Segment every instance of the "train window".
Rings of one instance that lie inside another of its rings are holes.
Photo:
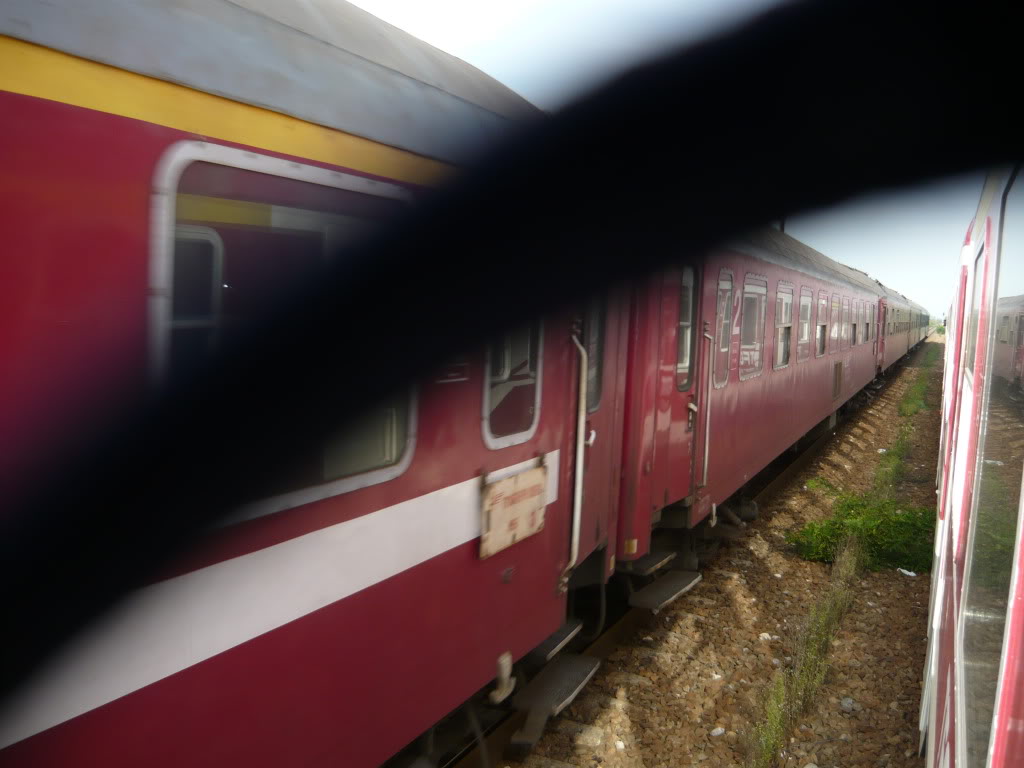
[[[830,323],[829,352],[834,353],[839,349],[840,341],[840,336],[842,323],[840,298],[838,294],[832,294],[832,301]]]
[[[268,308],[291,295],[290,288],[309,279],[341,249],[405,206],[406,193],[396,186],[349,177],[270,158],[257,159],[275,173],[251,170],[253,155],[218,146],[215,161],[189,162],[180,173],[176,192],[171,198],[174,226],[166,245],[154,250],[156,280],[167,280],[166,285],[154,284],[151,292],[154,370],[158,377],[173,376],[198,365],[238,333],[261,328]],[[412,395],[405,391],[384,398],[360,420],[296,457],[293,470],[280,476],[269,508],[280,509],[389,479],[401,473],[414,436]],[[279,496],[302,490],[301,497]]]
[[[825,354],[828,335],[828,315],[829,307],[827,294],[824,292],[819,292],[819,297],[817,315],[816,356],[821,356]]]
[[[848,349],[850,345],[851,335],[851,312],[850,299],[844,297],[842,300],[842,317],[841,340],[841,349]]]
[[[968,768],[981,768],[987,765],[1007,614],[1010,609],[1010,586],[1014,567],[1021,485],[1024,468],[1024,443],[1016,438],[1024,428],[1024,419],[1019,403],[1020,385],[1010,350],[992,343],[1003,328],[992,322],[982,333],[989,340],[988,375],[975,381],[985,383],[976,396],[981,398],[980,431],[967,548],[961,632],[963,711],[962,755],[956,761]],[[994,297],[985,299],[986,308],[996,315],[1024,295],[1024,189],[1019,178],[1006,199],[1002,220],[998,279]],[[979,322],[972,316],[980,311],[983,278],[979,254],[973,291],[971,324],[976,331]],[[974,347],[974,335],[968,341]]]
[[[489,350],[489,377],[492,382],[507,381],[511,374],[511,342],[508,337],[505,337],[493,343]]]
[[[1009,343],[1010,332],[1009,331],[1010,319],[1008,315],[1000,318],[1000,322],[998,334],[998,341],[1003,344]]]
[[[983,277],[981,273],[983,254],[980,250],[975,260],[972,284],[972,292],[971,307],[965,341],[965,357],[964,370],[969,375],[973,375],[975,358],[975,351],[977,344],[977,336],[981,303],[983,290],[981,285]]]
[[[805,288],[801,290],[799,317],[799,332],[797,352],[797,357],[798,361],[806,360],[810,355],[811,329],[811,319],[813,296],[810,290]]]
[[[179,225],[175,227],[172,285],[172,302],[170,323],[172,366],[178,368],[199,364],[212,353],[216,344],[223,270],[223,244],[215,230],[208,227]]]
[[[679,391],[689,389],[692,361],[693,338],[694,292],[694,271],[692,267],[684,267],[682,274],[677,339],[676,385]]]
[[[851,328],[851,346],[855,346],[859,343],[858,330],[858,326],[862,324],[862,319],[863,311],[862,302],[855,300],[853,304],[853,320]]]
[[[603,365],[606,309],[606,302],[602,296],[593,300],[589,303],[584,324],[584,345],[587,352],[588,363],[587,376],[587,408],[588,412],[596,411],[600,404],[603,386]]]
[[[875,329],[876,305],[872,303],[867,305],[866,332],[865,340],[870,340],[874,338]]]
[[[757,376],[763,369],[764,324],[767,299],[767,283],[763,280],[747,277],[744,284],[741,314],[741,326],[739,371],[741,379]]]
[[[716,388],[724,387],[728,383],[730,367],[730,352],[732,336],[733,296],[733,281],[732,274],[723,270],[719,278],[717,301],[715,362],[714,373],[714,384]]]
[[[542,334],[539,322],[535,322],[504,333],[488,346],[488,378],[485,385],[484,408],[484,428],[485,441],[489,448],[496,449],[524,442],[530,438],[535,430],[539,412],[540,378]],[[494,362],[497,357],[505,361],[499,366]]]
[[[793,317],[793,288],[779,285],[777,291],[775,316],[776,336],[774,368],[787,367],[790,361]]]

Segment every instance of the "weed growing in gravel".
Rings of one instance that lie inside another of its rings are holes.
[[[825,478],[815,477],[807,481],[806,487],[811,490],[819,490],[834,495],[838,495],[840,492],[838,488]]]
[[[797,639],[793,666],[787,670],[776,673],[766,694],[763,705],[763,715],[753,729],[750,744],[749,768],[771,768],[785,746],[785,736],[797,721],[799,716],[808,710],[827,673],[829,651],[843,615],[847,612],[852,602],[852,585],[864,561],[863,547],[854,536],[843,541],[835,556],[828,590],[811,608],[807,621]]]
[[[910,387],[905,393],[898,405],[900,416],[909,417],[926,408],[926,402],[925,397],[928,390],[929,380],[929,371],[939,357],[940,351],[938,345],[927,345],[918,364],[920,371]]]
[[[875,472],[873,495],[884,497],[892,497],[898,488],[905,469],[904,460],[910,446],[910,423],[904,423],[900,428],[895,440],[886,453],[881,455]]]
[[[789,719],[789,708],[787,704],[787,673],[780,670],[774,674],[763,703],[764,714],[761,720],[753,727],[749,765],[753,768],[766,768],[775,764],[776,760],[784,745]]]

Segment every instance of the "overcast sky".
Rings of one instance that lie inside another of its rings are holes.
[[[351,0],[359,7],[435,46],[469,62],[544,109],[553,109],[619,70],[668,46],[695,40],[743,20],[774,4],[777,0]],[[975,210],[981,187],[981,174],[927,187],[917,192],[876,197],[786,222],[786,231],[833,258],[864,270],[941,316],[950,301],[960,246]]]

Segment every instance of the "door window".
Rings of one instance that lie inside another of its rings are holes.
[[[790,361],[793,318],[793,289],[789,287],[780,285],[777,289],[775,319],[776,330],[775,337],[775,353],[774,368],[787,367]]]
[[[692,267],[684,267],[682,274],[677,335],[676,387],[680,391],[688,389],[690,385],[692,362],[692,353],[694,342],[694,271]]]
[[[748,277],[745,281],[744,286],[741,319],[741,327],[739,373],[741,379],[750,378],[761,373],[763,366],[764,326],[767,298],[767,283],[763,280]]]
[[[524,442],[533,436],[540,410],[541,326],[538,321],[506,332],[488,346],[488,365],[489,375],[485,384],[485,442],[492,448],[500,448]]]
[[[714,379],[714,387],[719,388],[724,387],[728,384],[730,365],[730,351],[732,335],[733,297],[733,275],[723,270],[718,283],[715,354]]]

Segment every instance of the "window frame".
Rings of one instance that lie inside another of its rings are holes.
[[[800,309],[802,310],[805,297],[808,303],[807,326],[807,339],[801,339],[800,336],[803,330],[803,319],[798,320],[800,324],[800,329],[798,333],[797,350],[797,362],[803,362],[811,357],[811,346],[814,342],[814,336],[811,329],[815,327],[813,320],[814,300],[814,296],[813,291],[809,288],[801,286],[800,295]],[[802,317],[802,311],[798,314],[798,318]]]
[[[698,290],[700,283],[698,271],[694,265],[684,265],[680,272],[680,311],[677,315],[677,334],[675,380],[676,390],[681,392],[690,390],[693,385],[695,362],[695,349],[700,348],[695,335],[698,318]],[[685,383],[680,383],[680,361],[679,357],[682,325],[681,308],[682,286],[686,285],[686,271],[690,272],[689,292],[690,296],[689,343],[689,357]]]
[[[844,296],[841,300],[841,320],[840,343],[840,351],[845,351],[850,349],[851,345],[851,330],[852,322],[851,299]]]
[[[841,339],[842,317],[841,298],[838,293],[832,293],[831,296],[829,317],[830,321],[829,326],[829,333],[828,354],[834,354],[841,350]]]
[[[815,322],[814,324],[815,332],[813,341],[815,358],[825,357],[828,353],[828,345],[830,336],[829,323],[829,316],[830,300],[828,292],[824,290],[819,290],[817,296]],[[823,337],[823,342],[819,352],[818,337],[818,332],[823,325],[825,329]],[[821,322],[821,312],[823,304],[825,311],[825,322]]]
[[[794,360],[793,349],[794,345],[793,336],[793,313],[796,297],[795,286],[788,282],[778,281],[775,295],[775,309],[773,343],[773,370],[781,370],[789,367]],[[789,327],[789,353],[787,361],[780,365],[778,359],[779,339],[779,330]],[[779,302],[779,296],[787,293],[789,297],[789,321],[781,324],[778,316]]]
[[[977,251],[973,260],[970,303],[967,307],[968,311],[964,336],[964,349],[962,355],[964,376],[969,378],[973,387],[976,359],[978,330],[980,326],[980,315],[982,310],[983,292],[984,287],[981,283],[984,278],[984,274],[979,274],[979,267],[983,267],[984,244]],[[975,308],[976,304],[978,309],[977,316],[975,316]]]
[[[712,385],[714,389],[723,389],[728,386],[732,369],[732,341],[734,333],[734,320],[736,309],[736,283],[734,271],[728,268],[721,268],[716,286],[716,313],[715,317],[716,327],[714,338],[714,358],[712,362]],[[728,317],[724,317],[720,311],[720,303],[722,284],[725,279],[729,280],[730,302]],[[725,354],[725,374],[723,380],[719,381],[719,361],[723,350]],[[723,339],[722,334],[725,321],[728,321],[728,335]],[[721,347],[723,340],[727,342],[725,351]]]
[[[756,342],[759,346],[759,363],[757,369],[750,368],[745,370],[740,360],[737,361],[738,379],[742,381],[758,377],[765,371],[765,348],[768,283],[767,277],[760,274],[746,273],[744,277],[742,297],[744,301],[740,304],[740,320],[739,339],[741,358],[743,347],[743,331],[744,305],[748,292],[748,287],[753,285],[754,289],[751,293],[762,296],[761,312],[758,319],[760,324],[760,337]]]
[[[488,366],[486,371],[486,375],[489,381],[501,383],[507,381],[511,375],[511,343],[506,335],[504,339],[502,367],[499,375],[495,376],[490,368],[491,358],[489,351],[492,345],[488,345]]]
[[[174,255],[172,250],[171,259],[171,268],[170,316],[168,322],[168,339],[175,329],[210,328],[216,333],[220,326],[219,317],[221,301],[221,292],[217,288],[223,284],[224,252],[223,240],[215,229],[207,226],[191,224],[175,224],[173,230],[173,238],[175,242],[179,240],[190,240],[210,243],[213,251],[213,277],[211,281],[210,311],[211,319],[207,322],[200,322],[198,318],[175,319],[173,305]]]
[[[526,368],[535,376],[534,413],[529,429],[507,435],[495,436],[490,429],[490,394],[492,383],[490,376],[490,355],[491,343],[485,346],[482,407],[481,412],[482,438],[486,447],[491,450],[499,450],[527,442],[533,438],[539,426],[542,406],[544,327],[543,318],[530,322],[531,327],[535,321],[538,327],[537,340],[536,369]],[[532,348],[533,338],[532,333],[529,342]]]
[[[167,148],[157,163],[150,200],[151,221],[148,264],[147,333],[148,368],[151,387],[158,390],[167,382],[173,301],[173,270],[176,229],[180,226],[176,220],[176,203],[180,179],[187,167],[195,162],[202,162],[391,199],[410,204],[414,198],[412,191],[399,185],[205,141],[181,140]],[[261,517],[319,501],[392,480],[404,474],[414,459],[418,430],[418,394],[416,386],[409,388],[408,417],[405,444],[399,459],[395,464],[266,497],[246,504],[220,524],[225,526]]]

